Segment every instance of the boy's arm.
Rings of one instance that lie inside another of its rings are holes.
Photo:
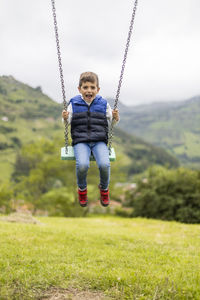
[[[116,110],[112,110],[112,116],[113,122],[114,120],[117,124],[119,122],[120,116],[119,118],[119,113],[118,109],[114,109]]]
[[[67,108],[67,111],[65,110],[62,111],[62,122],[67,121],[69,125],[71,123],[72,117],[72,104],[70,103]]]
[[[118,109],[112,110],[108,102],[107,105],[107,110],[106,115],[109,122],[111,124],[112,121],[114,123],[112,124],[116,124],[118,123],[120,119]]]

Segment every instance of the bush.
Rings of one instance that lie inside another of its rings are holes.
[[[117,215],[118,216],[130,218],[131,217],[133,213],[133,209],[131,208],[129,208],[117,207],[114,212],[116,216]]]
[[[20,148],[22,145],[21,140],[17,137],[13,136],[12,138],[11,136],[11,139],[13,143],[13,147]]]
[[[11,144],[9,144],[2,142],[0,142],[0,150],[4,150],[9,148],[13,148],[15,147]]]
[[[11,186],[9,184],[5,184],[1,186],[0,187],[0,211],[4,213],[9,213],[11,210],[11,201],[13,194]]]
[[[87,213],[87,209],[83,210],[79,205],[73,192],[72,192],[66,188],[56,188],[58,189],[53,189],[48,192],[41,197],[37,204],[37,208],[42,210],[47,211],[49,216],[53,216],[72,217],[77,217],[85,215]]]
[[[200,172],[181,168],[176,170],[169,170],[158,167],[154,167],[149,169],[145,180],[139,180],[137,183],[137,187],[129,196],[128,202],[134,209],[133,216],[139,216],[167,220],[174,220],[187,223],[200,223]]]
[[[0,133],[5,134],[10,133],[14,131],[16,131],[16,129],[15,128],[2,125],[0,125]]]

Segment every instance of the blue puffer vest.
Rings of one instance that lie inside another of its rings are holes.
[[[73,114],[72,117],[71,127],[72,145],[82,142],[87,142],[85,143],[93,142],[102,141],[107,144],[108,140],[108,124],[106,114],[107,105],[107,101],[98,95],[89,106],[82,98],[80,94],[71,99],[70,102],[72,105]]]

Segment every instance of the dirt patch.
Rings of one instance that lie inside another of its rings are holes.
[[[107,300],[112,299],[107,297],[102,293],[100,292],[90,291],[80,291],[76,289],[66,289],[56,288],[52,288],[47,291],[40,297],[36,298],[39,300]]]
[[[36,224],[41,224],[39,225],[43,224],[40,222],[31,215],[31,213],[23,213],[15,212],[17,213],[13,213],[7,216],[4,216],[0,218],[0,221],[12,222],[19,223],[23,223]]]

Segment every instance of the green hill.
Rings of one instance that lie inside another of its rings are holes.
[[[170,153],[178,158],[182,164],[191,167],[196,168],[200,168],[200,95],[187,100],[178,102],[158,103],[133,107],[129,107],[123,106],[121,112],[121,121],[119,125],[122,129],[127,130],[128,132],[140,137],[156,146],[162,147]]]
[[[61,117],[62,105],[55,102],[42,92],[40,87],[33,88],[25,84],[18,81],[11,76],[0,76],[0,104],[1,108],[0,115],[0,166],[1,170],[0,179],[2,181],[10,178],[16,158],[16,154],[22,145],[44,138],[51,139],[56,139],[60,141],[58,144],[58,157],[60,154],[59,149],[64,143],[64,127],[61,121]],[[118,158],[118,163],[123,171],[129,175],[141,172],[151,165],[154,164],[166,165],[172,167],[178,166],[178,161],[171,155],[162,149],[154,146],[130,135],[116,127],[114,142]]]
[[[42,93],[41,87],[33,88],[16,80],[11,76],[2,76],[0,79],[0,98],[1,110],[0,115],[3,116],[5,115],[8,116],[10,121],[15,121],[17,116],[21,118],[27,120],[31,120],[50,117],[57,118],[60,114],[60,110],[59,105],[47,96]]]
[[[1,172],[0,176],[1,180],[8,179],[13,169],[13,165],[18,149],[24,144],[43,137],[52,138],[57,135],[60,135],[62,130],[62,124],[58,121],[60,114],[61,106],[42,93],[41,87],[33,88],[16,80],[11,76],[2,76],[0,79],[0,108],[1,106],[0,115],[0,160]]]

